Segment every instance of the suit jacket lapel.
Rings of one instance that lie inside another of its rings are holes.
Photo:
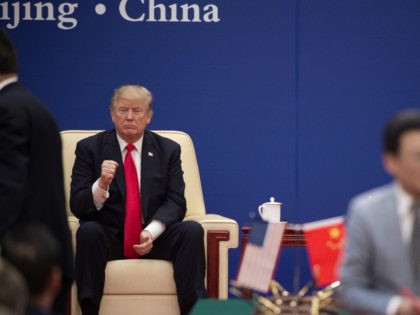
[[[125,185],[124,170],[123,165],[122,156],[116,134],[115,130],[112,130],[105,139],[104,144],[104,159],[116,161],[119,165],[116,171],[115,180],[114,180],[118,190],[120,190],[122,197],[125,203],[125,196],[126,192]]]
[[[154,162],[157,157],[157,153],[156,146],[153,140],[148,131],[144,131],[144,135],[142,148],[141,173],[141,187],[142,209],[145,220],[148,219],[148,208],[150,193],[151,182],[153,177],[156,171],[155,163]]]
[[[392,256],[396,258],[395,265],[399,267],[394,270],[390,271],[393,275],[399,278],[402,283],[410,283],[411,281],[410,262],[406,244],[404,242],[402,235],[400,220],[398,216],[395,193],[393,189],[389,186],[391,188],[385,203],[384,204],[383,228],[384,228],[388,237],[383,241],[386,243],[386,247],[392,252]]]

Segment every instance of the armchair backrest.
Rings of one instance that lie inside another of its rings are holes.
[[[181,148],[181,156],[182,166],[184,173],[184,180],[186,185],[185,194],[187,205],[187,216],[206,214],[199,170],[195,150],[191,137],[187,134],[180,131],[159,130],[153,132],[173,140],[180,144]],[[66,195],[66,207],[68,215],[72,215],[69,206],[70,186],[72,170],[75,158],[76,143],[82,139],[100,132],[102,130],[66,130],[61,132],[63,161],[65,191]]]

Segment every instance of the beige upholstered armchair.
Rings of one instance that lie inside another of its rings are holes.
[[[100,315],[136,315],[140,314],[155,315],[164,315],[179,314],[175,285],[173,278],[173,269],[170,262],[158,260],[119,260],[107,262],[104,293],[100,309]],[[193,142],[187,133],[176,131],[154,131],[181,144],[181,157],[186,187],[185,194],[187,202],[187,211],[185,220],[194,220],[202,223],[205,233],[206,259],[207,263],[206,284],[210,298],[228,298],[228,250],[238,246],[238,226],[236,221],[217,214],[206,214],[199,171]],[[74,162],[76,142],[98,132],[93,130],[69,130],[61,132],[63,151],[64,176],[67,200],[69,196],[72,166]],[[76,232],[79,226],[78,219],[72,215],[67,201],[67,209],[74,247]],[[78,303],[76,286],[73,285],[71,296],[71,315],[80,315],[80,310]]]

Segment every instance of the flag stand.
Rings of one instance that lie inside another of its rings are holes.
[[[234,280],[230,281],[231,286],[229,290],[230,293],[240,298],[244,298],[242,293],[245,289],[254,306],[254,311],[253,315],[273,315],[277,314],[290,315],[339,315],[339,310],[334,296],[340,285],[339,281],[334,282],[320,290],[313,291],[311,295],[307,294],[314,285],[315,281],[309,281],[306,285],[302,287],[296,295],[291,294],[279,283],[272,279],[270,285],[270,290],[271,296],[265,297],[258,294],[249,289],[239,287]]]

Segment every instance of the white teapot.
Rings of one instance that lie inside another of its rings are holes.
[[[263,204],[259,206],[258,211],[259,209],[259,213],[263,220],[270,222],[280,222],[281,218],[281,203],[279,202],[275,202],[275,201],[274,197],[270,197],[270,202],[263,203]]]

